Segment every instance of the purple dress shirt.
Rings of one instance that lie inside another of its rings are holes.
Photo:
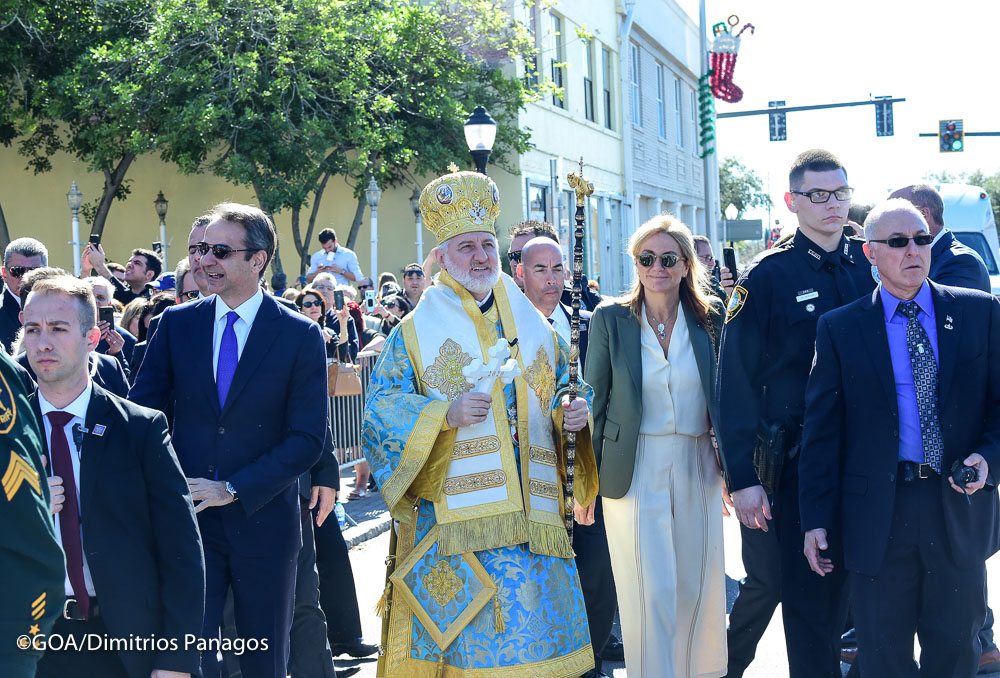
[[[924,463],[924,453],[917,400],[906,335],[907,318],[897,311],[898,305],[904,302],[891,294],[880,284],[879,291],[884,309],[889,348],[897,398],[899,417],[899,460]],[[938,348],[936,320],[930,288],[926,279],[914,299],[920,309],[917,317],[928,336],[936,363],[940,366]]]

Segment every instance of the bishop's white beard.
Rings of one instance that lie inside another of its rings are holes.
[[[473,295],[486,295],[498,284],[500,272],[498,266],[494,267],[492,271],[475,274],[471,271],[463,270],[451,261],[446,250],[443,256],[446,272]]]

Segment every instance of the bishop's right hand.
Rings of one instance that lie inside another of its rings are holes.
[[[473,425],[485,421],[493,401],[489,395],[473,392],[467,392],[452,403],[448,411],[446,418],[448,425],[454,428]]]

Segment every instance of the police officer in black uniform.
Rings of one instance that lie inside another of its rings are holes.
[[[872,292],[876,284],[862,249],[862,241],[843,234],[852,193],[843,164],[828,151],[812,150],[800,154],[792,165],[785,202],[798,219],[798,229],[792,238],[759,255],[744,272],[732,294],[722,338],[719,372],[719,400],[724,416],[718,431],[727,462],[728,484],[738,519],[748,529],[774,530],[777,541],[780,590],[790,678],[840,678],[840,639],[847,608],[843,566],[823,578],[812,572],[803,556],[798,504],[797,457],[804,407],[804,392],[813,357],[817,319],[824,313]],[[741,675],[738,639],[730,635],[732,675]],[[839,559],[837,535],[832,533],[827,556]],[[764,595],[759,610],[769,618],[774,606]],[[744,558],[751,581],[755,563]],[[759,549],[768,549],[768,541],[758,540]],[[768,562],[768,553],[762,553],[758,562]]]

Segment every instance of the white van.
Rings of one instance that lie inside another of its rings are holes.
[[[953,231],[959,241],[977,252],[983,260],[990,277],[992,293],[1000,296],[1000,269],[997,264],[1000,259],[1000,245],[990,199],[986,191],[978,187],[964,184],[939,184],[935,186],[944,201],[944,222],[946,227]]]

